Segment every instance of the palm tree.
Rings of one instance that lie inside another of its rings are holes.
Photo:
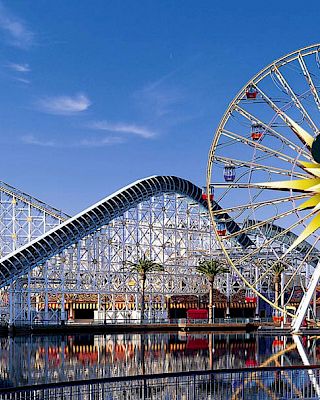
[[[275,305],[278,306],[278,300],[280,289],[279,291],[281,280],[281,275],[284,270],[285,270],[285,264],[279,261],[273,265],[272,269],[274,285],[275,299]]]
[[[212,313],[213,305],[213,293],[215,278],[219,275],[230,272],[224,263],[217,259],[211,259],[209,260],[205,260],[199,261],[199,265],[196,268],[197,272],[203,275],[205,275],[210,284],[209,291],[209,321],[213,323],[213,311]]]
[[[139,279],[142,290],[141,310],[140,323],[142,323],[144,319],[145,307],[145,286],[146,282],[147,274],[158,271],[160,272],[164,271],[164,267],[160,264],[159,264],[152,260],[148,259],[146,255],[144,255],[135,262],[127,261],[126,264],[130,266],[131,272],[135,272],[139,274]]]

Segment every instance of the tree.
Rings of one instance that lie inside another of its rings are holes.
[[[145,289],[146,279],[148,274],[154,272],[163,272],[165,268],[161,265],[152,260],[148,259],[146,255],[144,255],[135,262],[127,261],[126,263],[130,268],[132,272],[136,272],[139,276],[140,286],[142,289],[141,296],[142,294],[141,307],[141,312],[140,323],[142,323],[144,319],[145,307]]]
[[[275,299],[275,305],[278,306],[279,298],[278,300],[280,289],[279,291],[281,280],[281,275],[284,270],[285,270],[285,264],[279,261],[273,265],[272,269],[274,285]]]
[[[217,259],[211,259],[209,260],[205,260],[199,261],[199,265],[196,268],[197,272],[201,274],[206,276],[206,277],[209,282],[209,321],[213,323],[213,311],[212,313],[213,305],[213,293],[215,278],[219,275],[229,272],[229,268],[227,268],[225,263]]]

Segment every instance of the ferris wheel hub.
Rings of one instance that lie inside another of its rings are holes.
[[[320,163],[320,135],[317,135],[317,136],[312,145],[311,151],[312,155],[312,156],[317,163]]]

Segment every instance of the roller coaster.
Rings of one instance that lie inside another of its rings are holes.
[[[10,324],[29,323],[58,323],[65,321],[102,319],[106,322],[135,319],[141,307],[141,292],[138,276],[125,267],[127,260],[136,261],[143,253],[165,266],[165,272],[149,275],[146,288],[146,298],[148,317],[156,321],[173,315],[182,317],[186,307],[196,307],[205,297],[208,288],[205,279],[196,272],[195,267],[201,258],[222,257],[222,252],[208,216],[208,197],[202,189],[187,180],[172,176],[153,176],[138,181],[107,197],[72,218],[66,214],[4,183],[0,185],[1,203],[0,258],[1,312],[2,320]],[[221,317],[233,307],[235,312],[242,310],[242,315],[269,315],[262,302],[247,303],[251,294],[234,272],[217,278],[217,297],[222,296],[224,304]],[[248,235],[241,233],[241,227],[232,220],[227,212],[222,212],[220,217],[227,220],[227,229],[235,235],[228,245],[241,257],[248,253],[263,237],[260,231],[253,231]],[[271,252],[266,252],[258,263],[243,264],[243,272],[252,283],[265,269],[260,263],[274,259]],[[273,276],[265,273],[265,278],[261,284],[261,290],[267,293],[273,293]],[[305,247],[302,243],[293,254],[293,262],[304,257]],[[296,285],[303,286],[308,276],[301,274],[291,283],[290,290]],[[277,246],[284,248],[293,238],[289,235],[283,235]],[[319,253],[314,249],[308,265],[312,268]],[[218,212],[222,208],[212,197],[209,202]],[[182,302],[175,304],[171,300],[179,295]],[[274,235],[275,231],[268,229],[268,235]]]

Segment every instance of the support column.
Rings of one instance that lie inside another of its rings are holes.
[[[30,325],[32,323],[31,308],[31,273],[29,270],[28,275],[28,280],[27,297],[27,320]]]
[[[135,311],[136,319],[140,319],[139,304],[139,294],[137,291],[135,294]]]
[[[48,299],[48,292],[46,287],[45,292],[45,310],[44,315],[45,323],[48,323],[49,318],[49,314]]]
[[[309,263],[307,263],[306,268],[305,285],[306,289],[308,287],[310,279],[310,268]],[[307,312],[307,318],[310,319],[311,315],[311,311],[310,307],[308,307]]]
[[[257,296],[256,299],[255,315],[255,319],[259,319],[259,299],[261,298]],[[255,280],[258,281],[259,277],[259,271],[257,263],[255,265]],[[256,287],[259,292],[260,290],[260,282]]]
[[[293,319],[291,327],[292,327],[292,333],[298,333],[300,330],[301,325],[306,313],[308,307],[311,301],[314,292],[317,286],[320,276],[320,263],[319,261],[315,269],[311,278],[307,289],[303,296],[296,313],[296,317]]]
[[[280,298],[280,307],[283,308],[284,308],[284,301],[285,303],[284,297],[284,293],[283,289],[285,285],[285,276],[284,272],[281,273],[280,290],[281,295]],[[283,320],[281,322],[281,328],[283,329],[284,327],[286,316],[285,312],[283,315]]]
[[[165,295],[162,295],[161,298],[161,319],[165,319],[165,314],[166,310],[165,305]]]
[[[11,282],[9,288],[9,328],[14,325],[14,306],[13,302],[14,302],[13,286],[13,282]]]
[[[73,302],[69,303],[68,311],[69,309],[68,319],[72,321],[74,320],[74,303]]]
[[[63,292],[61,295],[61,324],[64,324],[65,322],[65,296]]]
[[[226,317],[227,318],[229,319],[230,317],[230,273],[227,273],[227,286],[226,290],[227,300]]]
[[[112,294],[112,299],[111,297],[112,305],[112,319],[116,321],[117,317],[117,312],[116,307],[115,296],[116,295]]]

